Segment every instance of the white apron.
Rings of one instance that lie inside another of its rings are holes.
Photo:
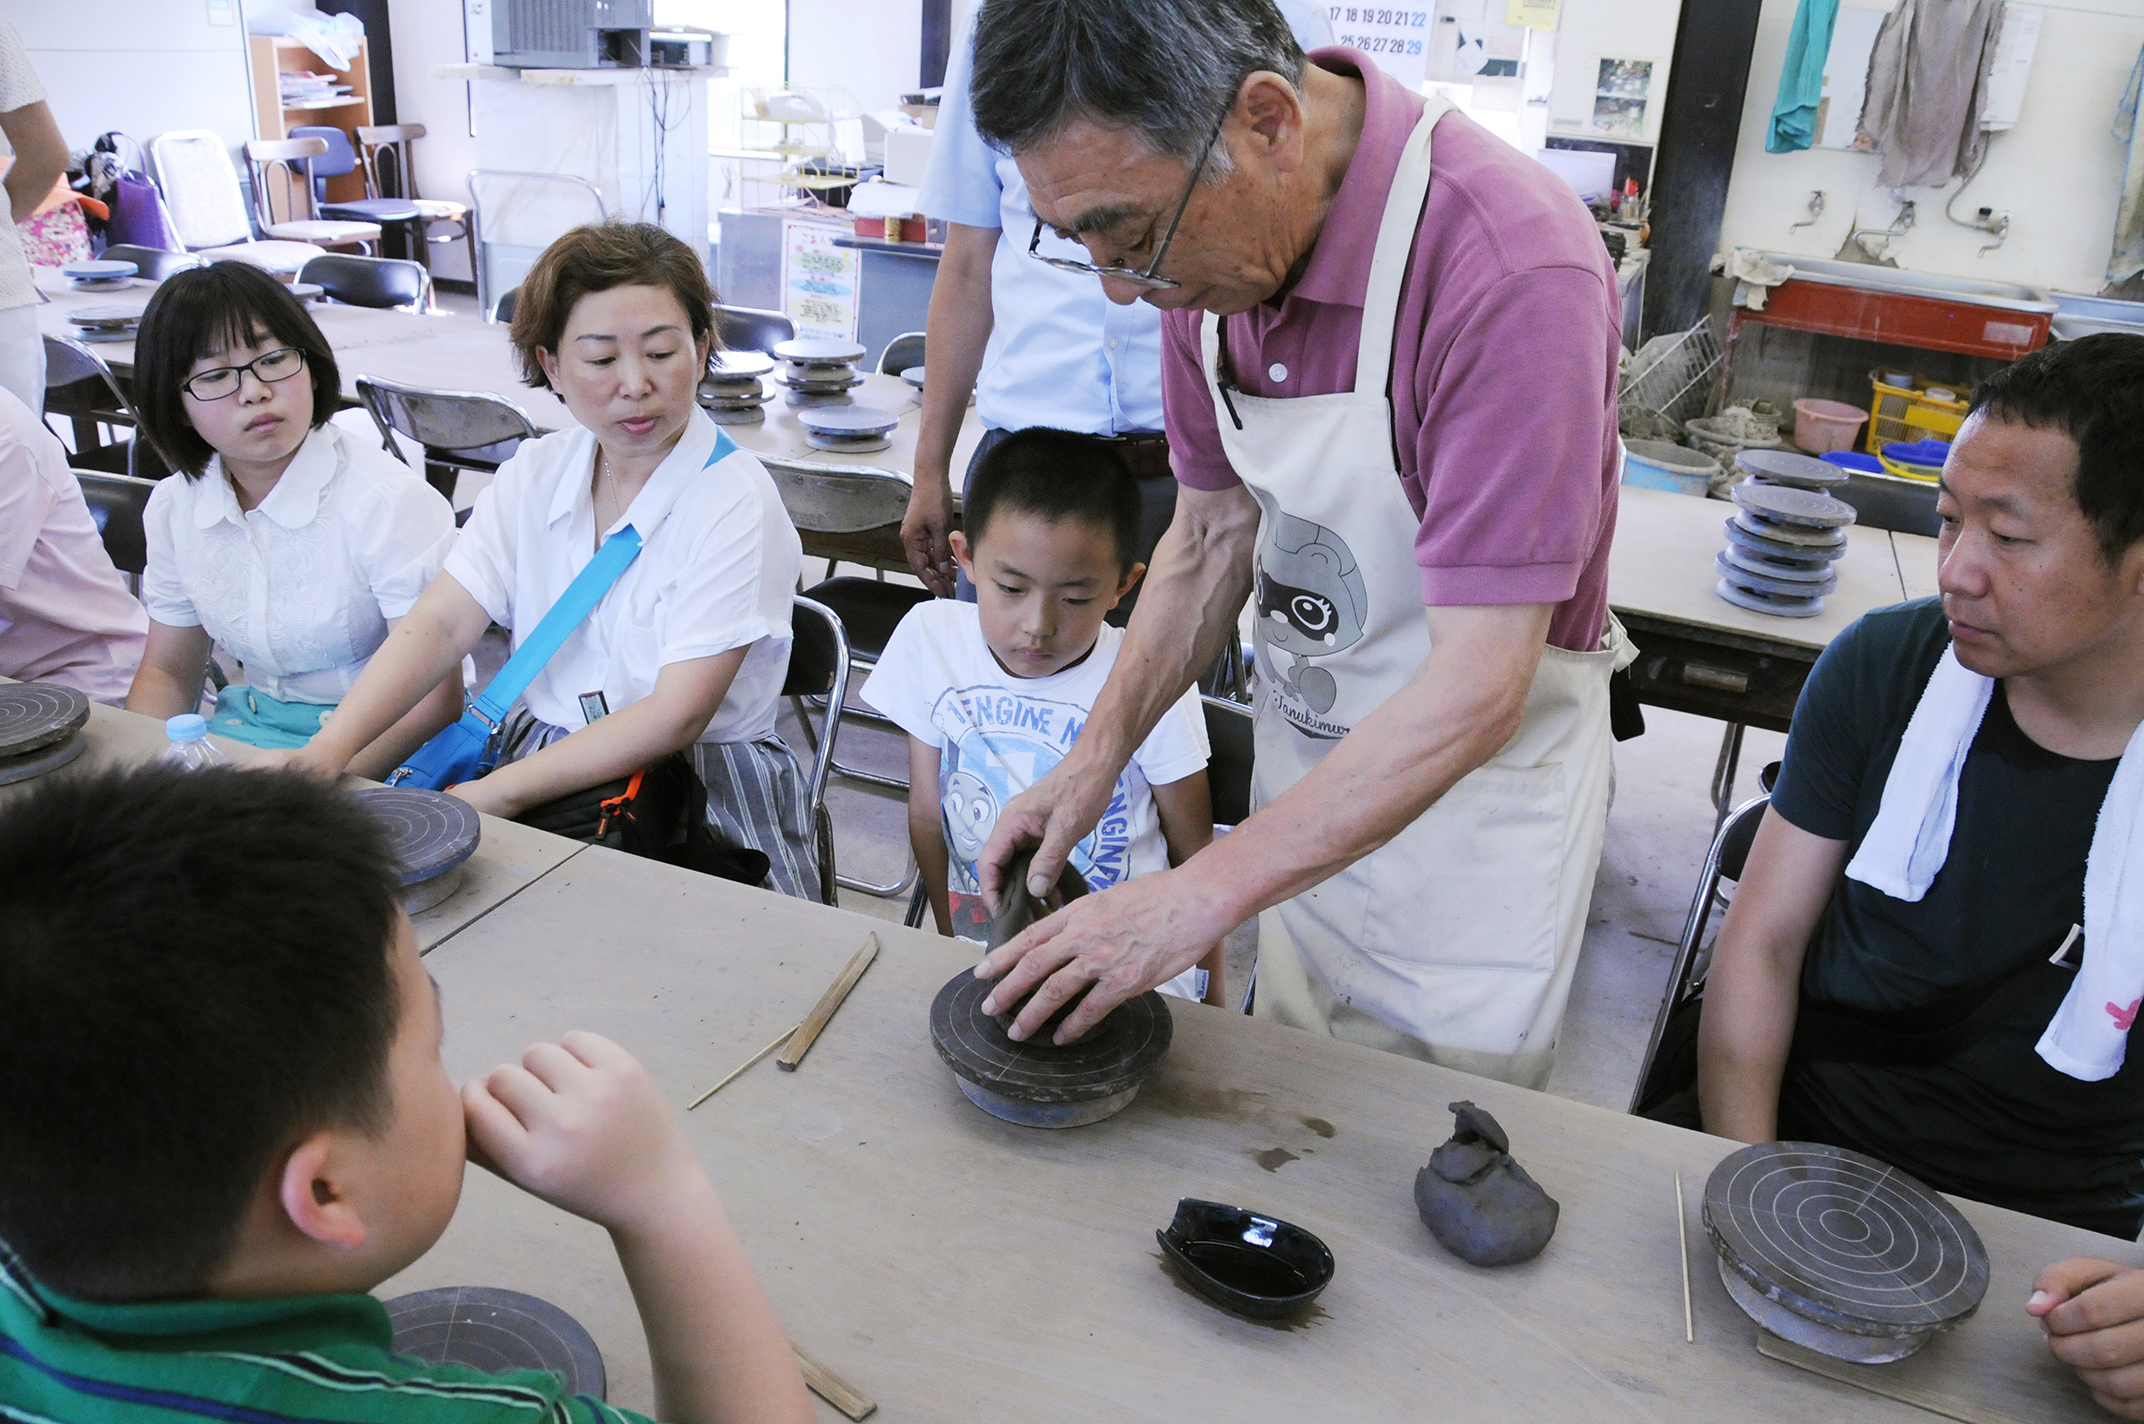
[[[1545,648],[1515,737],[1379,851],[1261,916],[1256,1014],[1281,1022],[1528,1086],[1545,1084],[1581,941],[1605,829],[1611,782],[1608,677],[1636,654],[1611,615],[1598,652]],[[1354,391],[1294,399],[1257,398],[1220,386],[1220,320],[1209,313],[1203,325],[1204,360],[1226,455],[1263,510],[1255,557],[1257,708],[1254,804],[1267,805],[1311,769],[1363,717],[1401,689],[1431,652],[1414,542],[1419,526],[1396,469],[1387,381],[1401,288],[1430,181],[1431,129],[1450,103],[1432,99],[1408,143],[1387,200],[1368,282]]]

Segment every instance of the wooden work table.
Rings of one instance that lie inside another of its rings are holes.
[[[462,883],[448,899],[412,918],[421,948],[429,949],[484,916],[584,849],[580,843],[484,814],[478,848],[464,865]],[[82,731],[86,744],[82,754],[66,766],[37,779],[0,787],[0,807],[38,786],[103,769],[139,764],[160,756],[168,743],[162,724],[154,719],[92,702],[89,721]],[[252,746],[212,734],[209,740],[233,763],[242,763],[258,753]]]
[[[427,956],[445,997],[447,1065],[459,1080],[576,1027],[602,1032],[636,1053],[678,1108],[804,1015],[869,931],[886,947],[795,1074],[763,1061],[684,1120],[795,1343],[880,1404],[886,1424],[1048,1421],[1558,1420],[1926,1420],[1924,1413],[1758,1356],[1753,1325],[1726,1297],[1696,1211],[1709,1170],[1734,1144],[1195,1005],[1174,1003],[1175,1044],[1136,1102],[1114,1120],[1058,1133],[990,1119],[963,1098],[926,1034],[930,998],[973,955],[945,940],[596,849],[585,851]],[[605,1233],[471,1170],[459,1216],[436,1248],[378,1294],[457,1284],[496,1284],[542,1295],[586,1324],[604,1350],[614,1403],[649,1408],[650,1370],[632,1302]],[[2071,1254],[2144,1261],[2137,1245],[1962,1202],[1990,1249],[1994,1283],[1978,1316],[1893,1370],[2026,1423],[2099,1416],[2022,1309],[2032,1275]],[[1291,1330],[1252,1325],[1215,1311],[1165,1272],[1154,1237],[1183,1195],[1228,1201],[1305,1225],[1336,1252],[1337,1277],[1310,1319]],[[1521,1162],[1563,1206],[1559,1233],[1536,1261],[1496,1271],[1471,1268],[1441,1250],[1417,1220],[1412,1177],[1452,1126],[1445,1104],[1463,1097],[1497,1113]],[[1686,1345],[1673,1190],[1678,1168],[1686,1183],[1697,1341]]]

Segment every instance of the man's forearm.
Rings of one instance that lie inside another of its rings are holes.
[[[1000,231],[952,224],[933,287],[927,318],[926,347],[929,376],[921,398],[921,417],[916,456],[917,474],[934,479],[946,475],[994,324],[991,284],[991,262]]]
[[[1776,1140],[1779,1094],[1798,1012],[1798,985],[1794,976],[1767,972],[1769,957],[1755,952],[1754,947],[1732,944],[1723,929],[1708,982],[1698,1045],[1698,1088],[1704,1128],[1714,1135],[1751,1143]]]
[[[1202,495],[1180,490],[1177,515],[1159,543],[1115,663],[1069,758],[1119,770],[1168,711],[1225,650],[1251,589],[1252,551],[1258,525],[1258,507],[1247,491]]]
[[[1386,844],[1462,779],[1497,753],[1516,731],[1543,644],[1549,611],[1545,604],[1525,608],[1442,610],[1445,615],[1477,614],[1466,629],[1435,639],[1432,651],[1406,685],[1366,716],[1302,779],[1185,867],[1234,923],[1313,887]]]

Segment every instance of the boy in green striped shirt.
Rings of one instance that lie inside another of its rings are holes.
[[[650,1077],[623,1048],[592,1034],[570,1034],[455,1090],[439,1056],[442,1022],[379,831],[352,798],[297,774],[155,767],[52,781],[0,809],[0,1422],[15,1424],[212,1419],[237,1424],[387,1420],[602,1424],[638,1419],[531,1370],[497,1376],[393,1355],[387,1314],[367,1292],[424,1254],[452,1218],[467,1158],[611,1233],[647,1331],[660,1415],[674,1424],[807,1424],[814,1416],[791,1351],[715,1192]]]

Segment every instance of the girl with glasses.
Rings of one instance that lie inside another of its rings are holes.
[[[327,425],[340,389],[335,359],[316,324],[283,284],[261,269],[234,260],[176,274],[164,281],[147,306],[136,343],[135,389],[144,432],[178,474],[159,483],[144,512],[147,562],[140,593],[151,617],[147,644],[125,704],[129,710],[163,718],[197,709],[212,642],[240,661],[244,677],[221,690],[210,724],[213,731],[263,748],[304,747],[440,568],[456,533],[450,506],[414,472],[374,444]],[[377,779],[461,712],[459,667],[352,759],[351,771]]]

